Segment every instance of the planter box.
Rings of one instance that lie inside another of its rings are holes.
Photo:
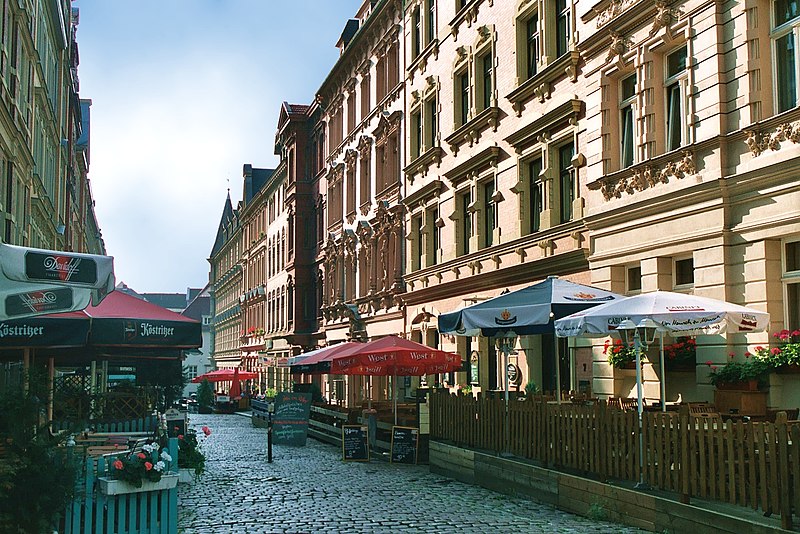
[[[800,374],[800,365],[796,364],[787,364],[781,366],[776,369],[776,372],[780,374]]]
[[[714,403],[720,414],[724,415],[732,413],[743,415],[763,417],[767,415],[767,391],[719,390],[715,390]]]
[[[115,495],[166,490],[175,488],[178,482],[179,474],[168,474],[163,476],[158,482],[148,481],[143,481],[142,487],[136,487],[128,482],[107,477],[99,477],[98,479],[101,493],[108,495]]]
[[[716,390],[733,391],[758,391],[758,380],[748,380],[750,381],[727,382],[718,382],[716,386]]]

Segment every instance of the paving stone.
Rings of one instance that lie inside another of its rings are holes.
[[[179,484],[179,532],[184,534],[205,533],[324,533],[328,532],[401,533],[456,532],[460,534],[494,532],[549,533],[585,533],[589,532],[631,534],[644,531],[620,525],[595,521],[558,510],[552,506],[521,498],[508,496],[431,474],[426,466],[403,465],[380,462],[342,462],[339,448],[310,439],[305,447],[273,446],[273,464],[266,461],[266,429],[254,428],[248,418],[235,415],[206,415],[192,414],[190,424],[198,430],[203,426],[211,427],[212,435],[206,438],[199,432],[202,448],[206,455],[206,472],[192,485]]]

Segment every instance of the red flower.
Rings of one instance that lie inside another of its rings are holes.
[[[153,467],[153,464],[149,462],[145,462],[144,464],[146,471],[150,471]]]
[[[137,457],[140,459],[145,459],[146,457],[146,455],[145,454],[140,452],[140,453],[137,454]]]
[[[729,358],[734,358],[735,354],[732,352],[731,352],[728,354]]]
[[[119,470],[123,470],[124,468],[124,466],[122,462],[118,459],[117,459],[112,464],[115,469]]]
[[[176,437],[180,440],[183,440],[184,438],[185,437],[181,434],[180,434]]]
[[[208,436],[211,435],[211,431],[208,426],[203,426],[201,430],[206,435],[204,436]]]
[[[707,366],[712,366],[713,362],[710,360],[709,360],[705,362]]]
[[[716,372],[717,368],[716,366],[711,366],[711,370],[712,372]]]
[[[744,354],[744,355],[746,358],[750,358],[751,357],[751,353],[747,351]]]
[[[791,336],[795,337],[796,336],[800,336],[800,330],[795,330],[791,332]]]
[[[770,352],[771,352],[772,355],[777,355],[781,353],[781,349],[776,347],[774,348],[772,348]]]

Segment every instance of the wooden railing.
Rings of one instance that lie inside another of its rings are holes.
[[[177,488],[112,495],[104,494],[100,489],[99,479],[108,475],[114,457],[88,457],[84,460],[84,469],[73,502],[67,507],[59,531],[68,534],[91,533],[106,534],[127,532],[169,534],[177,534]],[[177,474],[178,456],[178,440],[171,437],[168,447],[172,468]]]
[[[684,503],[693,496],[750,507],[767,515],[780,514],[783,528],[791,528],[793,514],[800,510],[800,425],[786,421],[785,414],[779,413],[775,423],[763,422],[724,421],[720,418],[701,418],[690,416],[688,412],[644,412],[642,425],[643,471],[640,473],[638,413],[606,407],[603,401],[593,405],[560,404],[533,401],[510,401],[507,419],[504,400],[438,393],[430,397],[430,436],[432,440],[444,440],[463,447],[511,453],[519,457],[537,461],[548,467],[570,470],[601,479],[643,480],[655,488],[678,493]]]

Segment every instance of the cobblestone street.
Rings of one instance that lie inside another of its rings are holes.
[[[339,448],[310,439],[304,448],[274,447],[272,465],[266,460],[266,430],[252,427],[249,418],[233,415],[191,415],[190,425],[198,429],[206,424],[213,432],[206,440],[199,434],[207,458],[206,471],[198,483],[179,486],[179,533],[330,532],[408,532],[511,533],[633,533],[642,531],[614,524],[598,522],[559,511],[550,506],[507,496],[431,474],[427,465],[402,465],[385,462],[342,462]]]

